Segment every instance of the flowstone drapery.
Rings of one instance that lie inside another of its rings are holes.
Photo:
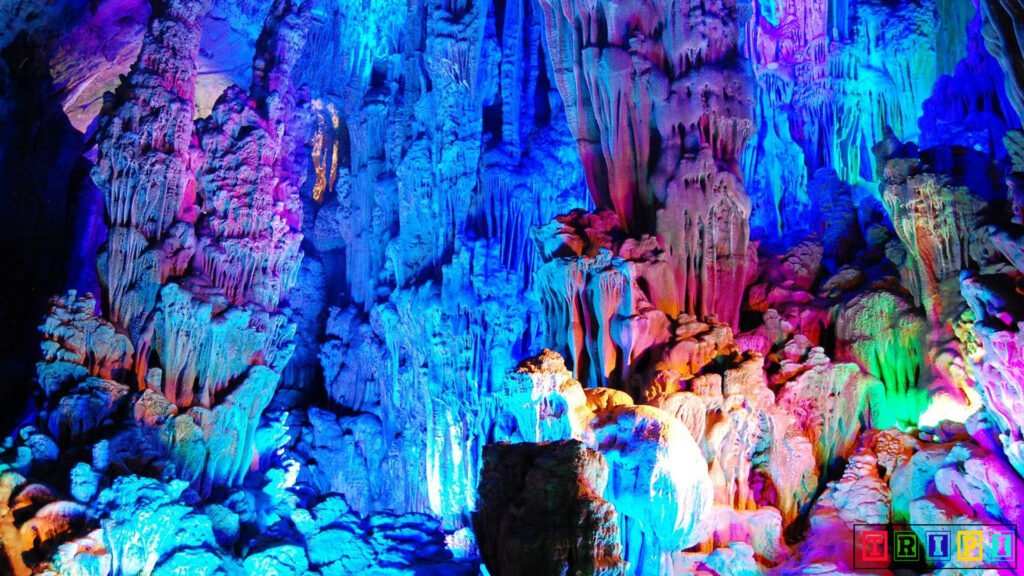
[[[5,399],[32,396],[30,409],[4,412],[12,431],[0,445],[0,573],[86,576],[430,574],[603,574],[632,576],[854,573],[854,523],[1019,523],[1024,449],[1021,425],[1024,339],[1024,140],[1019,121],[1021,52],[1011,2],[958,0],[669,0],[278,0],[270,4],[232,0],[53,0],[0,6],[0,197],[8,281],[0,288],[6,337],[0,353]],[[9,346],[39,325],[40,355]],[[963,568],[936,560],[928,570]]]

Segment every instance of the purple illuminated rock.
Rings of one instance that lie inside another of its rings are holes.
[[[617,234],[643,241],[643,234],[655,234],[669,287],[664,304],[653,294],[646,295],[655,306],[674,318],[680,311],[702,316],[714,314],[735,328],[738,321],[739,293],[746,282],[750,204],[739,175],[738,159],[752,130],[750,84],[738,55],[740,7],[730,0],[708,4],[683,1],[661,5],[648,3],[608,6],[601,2],[585,5],[550,0],[542,3],[549,47],[556,81],[564,101],[569,125],[576,139],[596,208],[615,212]]]
[[[194,178],[190,169],[194,156],[190,149],[196,72],[195,60],[199,50],[200,22],[210,3],[202,0],[180,0],[162,6],[153,14],[136,63],[101,116],[98,159],[93,171],[93,179],[103,194],[109,231],[107,248],[100,258],[100,276],[105,289],[111,321],[128,330],[136,347],[144,343],[145,326],[155,306],[159,287],[169,276],[183,273],[194,243],[194,232],[177,224],[195,221]]]

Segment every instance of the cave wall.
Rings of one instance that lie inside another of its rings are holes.
[[[952,0],[586,2],[515,0],[283,0],[262,4],[224,0],[108,1],[7,6],[0,116],[4,235],[13,273],[3,284],[5,397],[9,434],[0,457],[2,571],[18,574],[349,574],[363,571],[515,574],[840,573],[852,566],[851,525],[857,522],[1017,522],[1024,461],[1020,425],[1022,144],[1016,5]]]

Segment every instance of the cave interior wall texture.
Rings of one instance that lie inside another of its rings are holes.
[[[7,0],[0,7],[0,190],[2,441],[0,445],[0,574],[57,576],[434,574],[660,576],[697,573],[724,576],[856,573],[855,523],[904,527],[924,542],[928,525],[1024,525],[1024,37],[1024,5],[1015,0],[426,0]],[[978,567],[956,557],[918,563],[917,572]]]

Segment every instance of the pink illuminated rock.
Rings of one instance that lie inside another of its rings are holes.
[[[857,523],[872,524],[887,524],[891,519],[891,504],[892,492],[885,479],[880,476],[879,458],[873,449],[874,442],[869,438],[863,441],[849,461],[841,479],[829,483],[828,487],[809,512],[809,529],[806,537],[794,552],[793,557],[780,568],[787,573],[827,573],[844,574],[851,573],[854,566],[854,540],[851,536],[852,526]]]
[[[117,440],[124,443],[133,433],[160,443],[171,463],[170,470],[205,496],[218,486],[238,486],[255,458],[255,431],[292,353],[295,328],[283,308],[301,262],[299,188],[305,175],[298,151],[303,134],[300,104],[289,77],[300,55],[309,19],[308,9],[284,0],[273,4],[257,43],[250,90],[231,87],[219,99],[210,118],[193,125],[197,53],[202,19],[209,3],[181,0],[155,9],[137,61],[103,115],[99,136],[99,156],[92,175],[106,202],[109,236],[99,265],[112,321],[130,334],[137,356],[132,368],[143,394],[134,400],[135,431],[124,432]],[[64,435],[80,433],[57,413],[51,424]],[[96,411],[100,418],[111,409]]]
[[[767,437],[769,446],[767,463],[762,466],[763,474],[770,479],[775,496],[767,501],[779,509],[783,516],[783,521],[787,524],[796,519],[802,508],[812,500],[819,483],[818,465],[812,443],[797,424],[794,416],[782,408],[774,407],[766,411],[771,423]]]
[[[963,294],[970,306],[974,321],[971,327],[976,340],[976,351],[971,357],[974,376],[986,410],[995,422],[1004,453],[1016,470],[1024,472],[1024,432],[1020,423],[1024,407],[1024,334],[1024,315],[1011,282],[1001,277],[973,276],[965,274],[962,283]]]
[[[199,48],[200,20],[208,9],[210,2],[182,0],[165,6],[153,14],[137,62],[117,93],[117,99],[101,114],[98,159],[93,171],[93,179],[104,196],[109,233],[107,250],[100,258],[100,276],[108,295],[107,303],[112,321],[128,330],[136,347],[144,341],[145,325],[155,306],[159,285],[172,275],[181,273],[175,258],[167,259],[163,245],[167,241],[187,248],[193,243],[180,233],[174,222],[194,220],[191,138],[196,70],[195,61]]]
[[[598,208],[615,212],[621,233],[640,240],[643,234],[655,234],[670,283],[664,297],[648,293],[651,303],[672,318],[682,311],[702,317],[711,313],[736,327],[740,294],[747,278],[750,203],[739,176],[738,159],[751,132],[749,82],[737,57],[739,7],[729,0],[708,5],[683,1],[663,6],[649,3],[609,6],[601,3],[585,5],[549,0],[542,3],[555,78],[565,103],[569,126],[577,140],[590,191]],[[553,230],[543,253],[554,256],[563,244],[573,252],[580,243],[555,240],[565,236],[565,229]]]
[[[907,476],[905,484],[912,487],[906,499],[903,512],[908,514],[910,523],[921,524],[937,522],[973,524],[995,523],[1016,524],[1024,514],[1024,505],[1020,498],[1022,483],[1020,476],[1003,458],[971,442],[960,442],[916,453],[907,468]],[[1024,548],[1024,543],[1017,537],[1011,544],[1018,554]]]

